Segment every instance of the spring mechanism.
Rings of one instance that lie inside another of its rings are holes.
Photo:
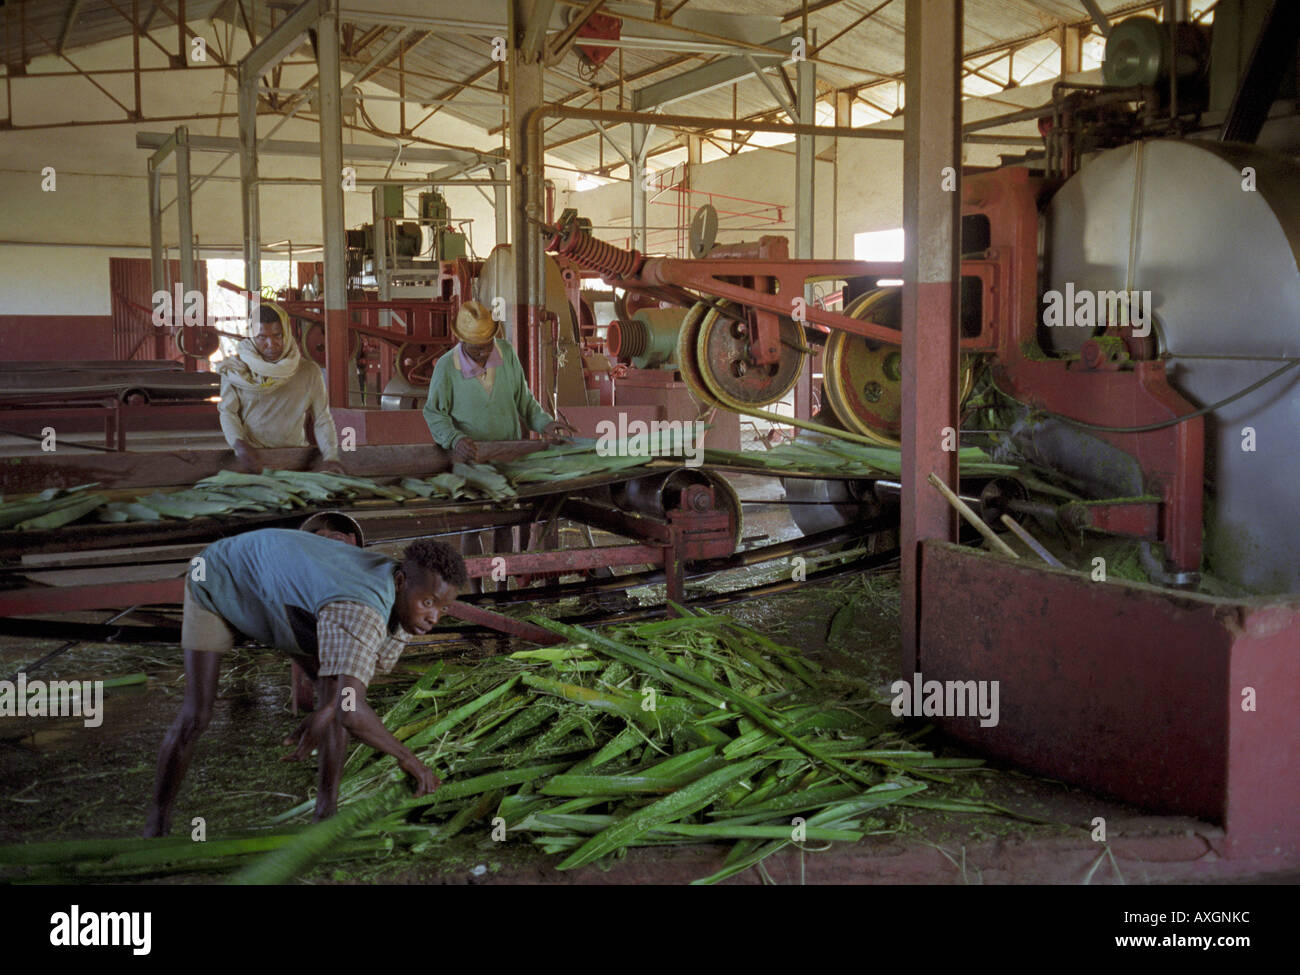
[[[622,249],[595,238],[582,229],[573,228],[564,237],[557,248],[557,252],[575,263],[600,273],[605,277],[622,279],[630,277],[638,271],[644,259],[639,251]]]

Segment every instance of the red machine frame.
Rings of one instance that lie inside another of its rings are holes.
[[[962,259],[961,275],[981,282],[982,308],[979,334],[960,337],[962,352],[990,354],[999,387],[1023,402],[1078,421],[1104,427],[1144,426],[1189,417],[1165,429],[1134,433],[1096,431],[1097,436],[1135,458],[1142,471],[1145,491],[1160,501],[1087,505],[1087,528],[1164,542],[1169,563],[1178,571],[1195,572],[1201,562],[1204,419],[1168,383],[1164,364],[1153,359],[1153,347],[1124,334],[1126,352],[1117,357],[1095,338],[1079,359],[1048,359],[1038,347],[1038,229],[1040,204],[1060,183],[1032,175],[1026,168],[1009,167],[968,177],[963,184],[963,217],[984,216],[989,225],[989,246],[983,253]],[[734,245],[717,249],[704,259],[655,258],[598,241],[573,217],[555,228],[549,248],[575,267],[600,274],[608,284],[688,307],[705,295],[729,301],[744,308],[755,364],[774,363],[780,355],[779,320],[792,314],[794,298],[802,300],[806,284],[812,281],[902,277],[902,263],[788,259],[783,239],[766,238],[757,245]],[[882,325],[811,305],[801,309],[808,324],[823,331],[836,329],[890,345],[899,345],[899,332]]]

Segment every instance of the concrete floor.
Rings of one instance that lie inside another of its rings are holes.
[[[765,861],[767,877],[778,883],[981,883],[1126,884],[1296,882],[1300,864],[1282,859],[1224,860],[1211,849],[1222,832],[1214,825],[1178,816],[1158,816],[1049,780],[991,766],[969,774],[977,795],[1041,822],[1030,823],[1003,817],[899,809],[886,818],[898,831],[818,852],[791,849]],[[0,843],[133,835],[144,817],[158,743],[179,704],[184,682],[178,648],[82,645],[59,657],[40,677],[109,677],[137,671],[149,674],[147,685],[108,692],[105,723],[88,730],[77,720],[0,718]],[[280,739],[297,724],[287,709],[288,668],[276,653],[239,652],[226,668],[216,714],[186,782],[176,814],[178,824],[202,814],[213,832],[256,826],[305,797],[315,778],[311,768],[280,762]],[[560,874],[554,862],[523,840],[501,845],[467,832],[433,858],[402,857],[379,868],[363,863],[320,867],[310,878],[317,882],[369,880],[416,883],[680,883],[718,869],[727,847],[691,847],[667,852],[636,850],[611,863]],[[848,644],[828,645],[826,623],[841,603],[828,587],[742,602],[727,611],[823,663],[885,686],[897,668],[898,606],[896,583],[886,575],[859,596],[864,620]],[[734,482],[740,498],[759,502],[745,506],[745,537],[754,541],[775,541],[796,535],[776,481],[743,476]],[[0,669],[6,677],[58,643],[5,639],[0,640]],[[460,644],[437,652],[467,658],[515,648],[492,641],[491,647]],[[1093,842],[1088,826],[1099,815],[1107,819],[1108,844]],[[764,883],[763,875],[752,869],[730,883]],[[396,687],[412,678],[399,672],[392,677]]]

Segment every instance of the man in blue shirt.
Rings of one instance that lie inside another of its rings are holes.
[[[186,586],[182,633],[187,679],[183,708],[162,742],[153,802],[144,832],[146,836],[166,835],[170,826],[171,808],[199,737],[210,721],[217,690],[221,655],[232,648],[237,634],[290,654],[317,683],[317,699],[323,705],[300,726],[297,758],[319,749],[317,820],[334,814],[348,735],[396,758],[399,767],[416,780],[416,796],[431,793],[441,784],[437,776],[391,734],[365,700],[374,671],[388,672],[413,636],[428,633],[468,581],[463,560],[454,549],[430,537],[410,543],[398,561],[333,539],[300,531],[264,529],[222,539],[204,550]]]

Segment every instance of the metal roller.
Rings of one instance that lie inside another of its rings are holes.
[[[869,520],[879,514],[881,506],[872,490],[871,481],[828,480],[812,478],[781,478],[786,500],[789,504],[791,518],[799,529],[806,535]]]
[[[1207,406],[1249,387],[1300,354],[1300,166],[1285,156],[1246,145],[1161,140],[1120,147],[1094,158],[1055,194],[1047,210],[1048,267],[1045,281],[1050,289],[1150,291],[1160,351],[1169,357],[1170,382],[1193,403]],[[1295,431],[1300,430],[1300,369],[1295,369],[1207,417],[1205,560],[1208,571],[1225,580],[1261,592],[1300,592],[1300,522],[1294,510],[1300,463]],[[1091,330],[1058,327],[1039,329],[1055,352],[1078,350]]]
[[[691,488],[704,487],[712,490],[712,503],[714,510],[726,511],[731,520],[734,545],[739,546],[743,529],[741,504],[737,493],[725,478],[713,472],[690,468],[680,468],[614,485],[611,489],[614,503],[628,510],[661,518],[666,517],[668,511],[683,507],[698,507],[704,496]]]
[[[422,386],[414,385],[400,375],[395,375],[386,383],[381,395],[381,408],[385,410],[407,410],[422,409],[427,398],[428,390],[427,382]]]

